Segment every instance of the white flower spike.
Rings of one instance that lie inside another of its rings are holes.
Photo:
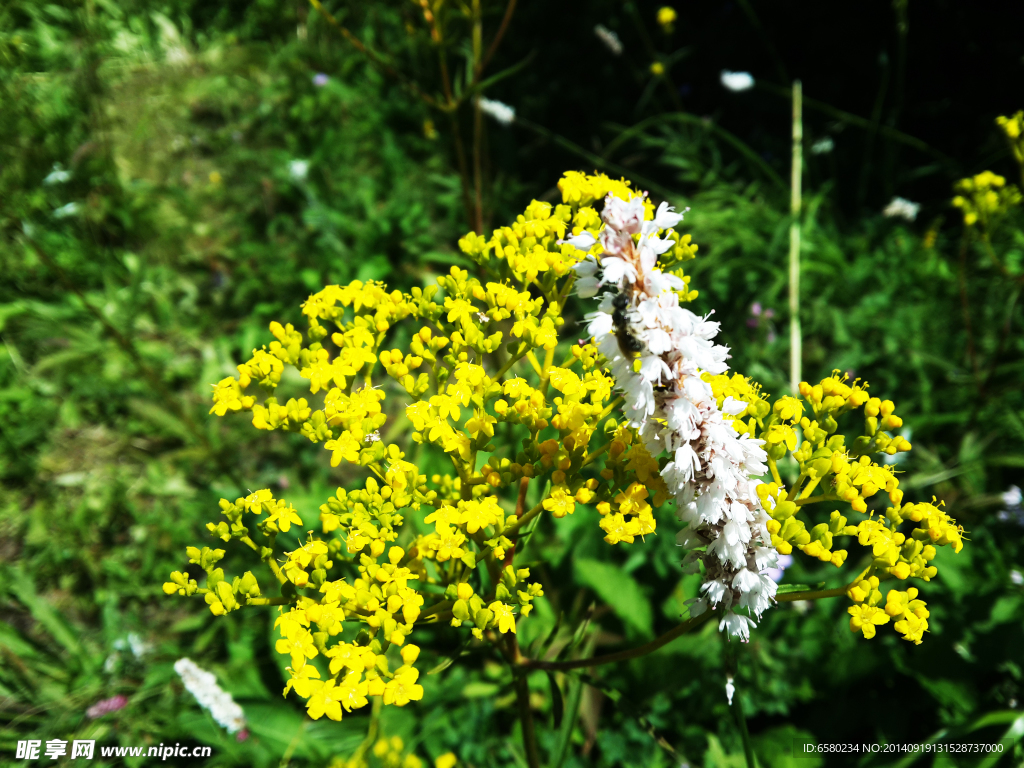
[[[722,70],[720,77],[721,83],[727,89],[734,92],[741,92],[751,89],[755,83],[754,79],[749,72],[734,72],[727,70]]]
[[[210,672],[203,669],[187,658],[181,658],[174,664],[174,668],[181,678],[185,687],[203,708],[208,710],[213,718],[230,733],[235,733],[245,726],[244,714],[241,708],[226,691],[220,688],[214,675]]]
[[[769,519],[754,490],[767,469],[763,441],[739,434],[723,416],[741,414],[747,404],[727,398],[720,411],[710,385],[701,378],[702,373],[721,374],[727,370],[728,349],[713,342],[720,325],[679,306],[680,278],[659,271],[656,258],[674,244],[668,233],[683,217],[663,202],[651,221],[645,221],[643,196],[626,201],[609,194],[602,215],[605,224],[598,239],[581,235],[566,241],[587,252],[599,241],[603,250],[599,257],[590,255],[575,266],[580,296],[600,298],[598,310],[588,315],[588,331],[608,362],[618,388],[624,395],[624,413],[654,457],[667,451],[671,459],[660,473],[676,499],[678,517],[686,524],[677,541],[692,550],[683,565],[695,572],[702,561],[706,579],[690,609],[692,617],[711,609],[722,611],[719,628],[746,641],[756,619],[772,604],[778,587],[772,575],[779,562],[765,525]],[[624,350],[623,336],[633,348]]]

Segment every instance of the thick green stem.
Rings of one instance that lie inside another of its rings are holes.
[[[523,739],[527,762],[530,768],[540,768],[541,764],[537,744],[532,710],[530,706],[529,695],[528,674],[527,670],[513,670],[515,681],[515,687],[522,730]]]
[[[802,82],[797,80],[793,82],[792,109],[791,223],[790,228],[789,274],[790,348],[790,387],[793,394],[798,392],[801,379],[802,339],[800,324],[800,296],[799,292],[800,272],[800,252],[801,230],[800,226],[802,163]]]
[[[733,706],[743,745],[747,768],[756,768],[756,764],[747,726],[746,719],[743,711],[741,698],[737,692],[735,692]]]

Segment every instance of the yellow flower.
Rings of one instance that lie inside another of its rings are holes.
[[[291,656],[291,668],[297,672],[302,670],[305,665],[307,659],[312,659],[318,655],[318,651],[314,645],[311,633],[299,625],[292,625],[287,628],[284,638],[277,640],[275,647],[278,653]]]
[[[665,68],[662,62],[658,61],[654,61],[650,66],[650,73],[656,76],[660,76],[664,74]]]
[[[312,665],[305,665],[297,672],[289,667],[288,670],[291,675],[290,679],[286,683],[283,694],[285,697],[290,690],[295,690],[298,695],[307,699],[311,696],[317,685],[323,685],[319,681],[320,675],[319,671]]]
[[[367,682],[361,680],[361,674],[357,672],[350,672],[332,694],[347,712],[360,708],[367,705],[368,686]]]
[[[340,700],[341,693],[336,687],[335,680],[328,680],[312,691],[307,702],[307,712],[312,719],[316,720],[326,714],[328,718],[337,721],[342,720],[342,712]]]
[[[876,607],[862,604],[848,607],[848,611],[851,616],[850,627],[853,632],[861,631],[866,639],[872,639],[876,633],[876,626],[888,623],[890,618],[885,612]]]
[[[558,486],[552,490],[548,498],[543,501],[543,508],[551,512],[554,517],[561,518],[574,512],[575,506],[575,499],[566,486]]]
[[[666,6],[659,9],[657,13],[657,22],[666,32],[671,31],[673,24],[677,18],[677,13],[672,7]]]
[[[383,697],[384,704],[389,705],[404,706],[410,701],[420,701],[423,696],[423,689],[421,685],[415,684],[420,672],[413,667],[405,666],[397,670],[393,679],[385,685]]]
[[[512,611],[511,607],[501,602],[495,601],[488,608],[494,615],[499,631],[503,633],[516,633],[516,626],[515,617]]]

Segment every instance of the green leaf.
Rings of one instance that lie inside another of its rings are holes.
[[[554,729],[559,729],[561,725],[564,713],[564,703],[562,693],[553,673],[549,671],[546,672],[552,697],[552,709],[553,725]]]
[[[780,585],[777,590],[777,595],[783,595],[798,592],[813,591],[823,589],[825,586],[825,581],[814,585],[800,584],[790,584]]]
[[[653,613],[650,603],[637,582],[614,564],[588,559],[582,559],[575,562],[576,578],[582,583],[592,588],[604,602],[608,604],[622,621],[642,635],[649,636],[653,634]]]
[[[500,689],[499,684],[482,681],[469,682],[463,689],[462,694],[464,698],[486,698],[493,697]]]
[[[25,605],[36,620],[51,636],[73,656],[78,657],[82,655],[83,651],[76,633],[51,603],[39,597],[29,576],[20,570],[10,570],[5,575],[9,580],[10,591],[21,603]]]

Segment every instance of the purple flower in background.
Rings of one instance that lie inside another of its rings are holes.
[[[247,729],[243,728],[243,729],[239,731],[236,735],[236,741],[241,742],[245,741],[250,737],[250,733]]]
[[[322,87],[326,85],[330,80],[329,76],[322,72],[314,75],[312,79],[313,84],[317,87]]]
[[[121,695],[116,696],[98,702],[86,710],[86,715],[91,719],[96,719],[110,713],[115,712],[125,707],[127,703],[127,699]]]
[[[768,568],[761,572],[770,577],[774,581],[778,583],[782,580],[785,570],[793,563],[793,559],[792,555],[785,554],[777,556],[777,563],[776,567]]]
[[[761,325],[762,320],[766,321],[771,320],[774,316],[774,309],[764,309],[759,301],[751,305],[750,312],[751,316],[747,321],[748,327],[755,328]]]

